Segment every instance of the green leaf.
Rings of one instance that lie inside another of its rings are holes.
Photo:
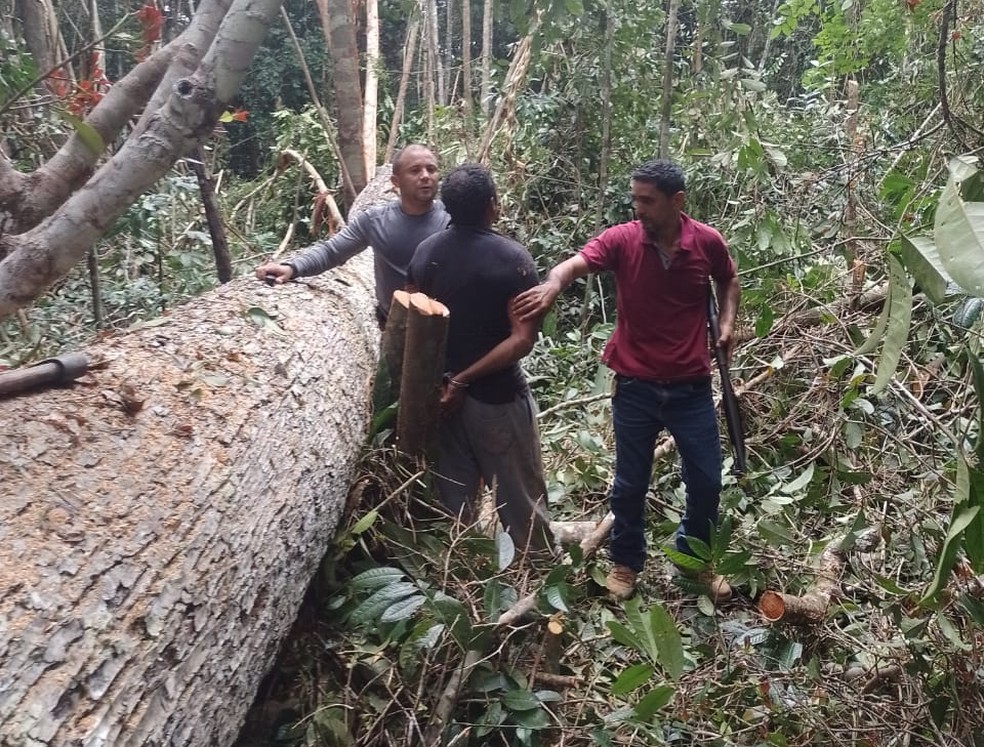
[[[919,236],[903,236],[901,243],[901,258],[905,266],[912,275],[916,283],[934,303],[942,303],[946,297],[948,285],[953,282],[943,264],[936,246],[929,237]]]
[[[970,294],[979,297],[984,296],[984,202],[965,202],[961,193],[962,182],[970,180],[978,173],[974,165],[954,157],[949,164],[950,176],[939,201],[935,216],[934,236],[943,265],[956,283]]]
[[[874,352],[881,341],[887,327],[891,309],[891,285],[889,285],[887,296],[880,315],[874,327],[866,340],[859,346],[855,352],[856,355],[867,355]]]
[[[642,646],[640,652],[646,654],[653,663],[659,664],[659,650],[656,644],[653,630],[642,607],[641,598],[637,596],[628,600],[623,604],[627,622],[633,633]]]
[[[97,156],[102,154],[106,148],[105,142],[97,130],[85,121],[74,115],[66,112],[62,112],[62,117],[72,126],[79,138],[87,148],[91,150]]]
[[[502,585],[497,579],[493,578],[486,582],[483,594],[483,604],[487,621],[491,622],[496,620],[503,609],[502,598]]]
[[[515,556],[515,545],[512,539],[508,533],[500,531],[496,537],[497,562],[498,570],[503,571],[512,563]]]
[[[532,710],[541,708],[541,702],[530,690],[512,690],[503,693],[501,700],[504,706],[510,711],[514,712]]]
[[[635,634],[620,622],[613,620],[608,620],[606,625],[615,641],[642,654],[647,654],[645,645],[640,637]]]
[[[810,462],[802,473],[796,478],[790,482],[780,485],[779,489],[788,496],[799,492],[809,485],[813,477],[814,471],[814,463]]]
[[[649,627],[658,649],[660,662],[671,679],[676,680],[681,676],[685,663],[684,650],[680,634],[675,622],[665,608],[659,604],[655,604],[650,611],[649,620]]]
[[[555,584],[546,588],[545,592],[545,596],[549,604],[555,609],[565,612],[569,611],[564,595],[566,584]]]
[[[374,592],[351,613],[350,620],[355,625],[362,625],[377,622],[379,615],[392,604],[405,598],[419,593],[419,588],[412,582],[399,582],[382,588]]]
[[[707,566],[707,562],[701,559],[680,551],[671,546],[665,545],[660,548],[661,550],[673,564],[680,568],[688,570],[704,570]]]
[[[671,685],[662,685],[654,689],[645,696],[636,706],[634,710],[636,717],[640,720],[647,722],[651,721],[658,711],[667,705],[671,700],[676,690]]]
[[[739,81],[742,86],[746,89],[755,92],[762,92],[768,89],[765,83],[759,80],[750,78],[744,78]]]
[[[777,523],[765,519],[758,521],[756,527],[758,532],[771,546],[779,546],[796,544],[796,538],[787,528]]]
[[[653,666],[649,664],[638,664],[629,667],[618,676],[611,686],[610,690],[612,695],[621,697],[631,692],[650,680],[654,672]]]
[[[940,552],[933,580],[919,603],[920,606],[926,606],[934,601],[944,587],[954,563],[959,547],[959,540],[963,532],[975,518],[980,510],[979,506],[968,507],[961,504],[955,504],[954,510],[949,529]]]
[[[265,330],[282,337],[287,337],[287,333],[277,324],[267,311],[258,306],[250,306],[244,313],[248,320],[257,327]]]
[[[410,618],[425,602],[426,598],[421,594],[407,598],[392,605],[383,612],[379,619],[380,623],[389,623]]]
[[[375,567],[361,573],[354,577],[349,583],[350,588],[357,591],[377,588],[391,584],[404,578],[404,572],[400,569],[389,567]]]
[[[375,522],[378,517],[378,512],[374,509],[368,512],[357,521],[355,525],[354,524],[349,533],[357,535],[361,534],[368,530]]]
[[[896,371],[903,352],[908,335],[912,309],[912,290],[901,262],[893,255],[889,255],[889,272],[891,288],[889,301],[891,305],[885,338],[878,365],[874,384],[870,390],[873,395],[880,394],[888,385]]]

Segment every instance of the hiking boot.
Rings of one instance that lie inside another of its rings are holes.
[[[617,599],[622,600],[627,600],[632,596],[636,588],[638,574],[628,566],[615,564],[608,574],[606,580],[606,587],[611,594]]]
[[[728,602],[732,597],[732,590],[730,585],[724,577],[716,573],[712,570],[699,571],[695,577],[696,581],[706,587],[706,592],[713,604],[718,605]]]

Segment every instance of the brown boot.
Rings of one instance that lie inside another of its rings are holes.
[[[616,599],[623,600],[627,600],[633,595],[636,589],[638,574],[632,569],[627,566],[615,564],[611,569],[606,579],[606,586],[608,590]]]
[[[732,597],[732,589],[726,579],[712,570],[708,569],[700,572],[695,576],[698,582],[706,587],[706,592],[713,604],[718,605],[728,602]]]

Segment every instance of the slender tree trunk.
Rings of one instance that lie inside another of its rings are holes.
[[[418,17],[414,17],[408,26],[406,39],[404,45],[403,62],[399,87],[390,126],[389,137],[383,162],[387,163],[392,159],[399,136],[399,129],[402,119],[411,70],[415,59],[416,46],[420,28],[420,21]]]
[[[440,38],[437,4],[437,0],[425,0],[428,14],[429,27],[428,48],[432,60],[436,90],[437,103],[442,106],[447,105],[447,97],[443,61],[440,52]]]
[[[425,60],[424,71],[424,95],[426,111],[427,142],[433,142],[435,138],[435,112],[437,103],[435,85],[437,57],[436,30],[436,17],[435,0],[421,0],[421,14],[423,22],[423,55]]]
[[[611,154],[611,104],[612,52],[615,25],[612,11],[605,10],[605,34],[602,55],[602,71],[600,97],[600,108],[602,113],[601,130],[601,150],[598,167],[598,196],[595,219],[595,232],[599,231],[604,223],[605,199],[608,183],[608,173]],[[589,277],[586,283],[580,318],[582,332],[586,331],[594,285],[594,277]]]
[[[377,115],[378,73],[380,65],[378,0],[366,0],[366,65],[362,138],[365,156],[365,173],[367,181],[374,175],[377,163]]]
[[[358,193],[366,185],[366,179],[362,123],[363,119],[362,88],[360,81],[359,56],[352,6],[349,0],[317,0],[323,27],[332,61],[332,85],[338,130],[339,146],[355,189]]]
[[[483,0],[483,7],[482,45],[481,56],[481,76],[480,107],[484,117],[488,117],[491,103],[491,61],[493,41],[493,11],[494,7],[493,0]]]
[[[666,21],[663,84],[662,97],[659,147],[659,158],[667,158],[669,151],[669,135],[672,111],[673,77],[673,62],[677,32],[677,19],[680,0],[669,0],[669,9]]]
[[[285,9],[281,6],[281,15],[291,40],[308,89],[308,93],[317,112],[330,146],[337,160],[338,165],[348,202],[354,200],[357,195],[336,137],[334,124],[331,120],[319,97],[301,46]]]
[[[92,301],[93,318],[96,327],[101,329],[104,325],[104,309],[101,290],[101,277],[97,253],[95,247],[91,247],[87,253],[87,271],[89,279],[91,297]]]
[[[57,23],[57,18],[50,0],[17,0],[16,6],[17,16],[21,19],[25,42],[39,72],[51,70],[60,62],[68,58]],[[71,67],[66,65],[63,72],[71,78]]]
[[[470,0],[462,0],[462,106],[468,133],[471,134],[472,118],[472,72],[471,49],[472,34],[471,25],[471,5]]]

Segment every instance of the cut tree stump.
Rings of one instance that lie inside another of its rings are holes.
[[[158,319],[88,347],[91,370],[71,388],[20,394],[0,402],[0,742],[3,747],[193,745],[231,745],[334,533],[367,432],[371,381],[378,361],[379,333],[375,319],[371,257],[368,252],[315,281],[270,288],[252,278],[236,280]]]
[[[439,414],[438,410],[450,314],[446,306],[422,293],[414,293],[409,296],[409,306],[407,312],[405,346],[400,381],[399,411],[397,425],[397,447],[406,454],[421,455],[425,453],[436,430]]]

